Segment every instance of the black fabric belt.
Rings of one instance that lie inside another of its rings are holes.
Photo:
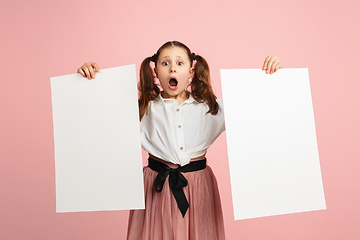
[[[182,188],[187,186],[188,182],[186,178],[180,172],[191,172],[201,170],[206,168],[206,158],[201,160],[192,161],[188,164],[178,168],[174,169],[163,163],[149,157],[148,162],[148,166],[153,170],[159,172],[154,182],[155,191],[158,193],[162,191],[164,183],[169,174],[169,185],[172,192],[183,217],[185,216],[186,212],[189,207],[189,204],[184,193]]]

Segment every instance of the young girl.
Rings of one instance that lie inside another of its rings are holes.
[[[205,59],[191,52],[189,48],[180,42],[174,41],[164,43],[152,57],[148,57],[142,62],[140,72],[139,97],[139,109],[141,124],[141,139],[142,147],[149,153],[148,166],[144,168],[145,210],[130,210],[127,240],[218,240],[225,239],[224,225],[220,198],[216,179],[210,167],[206,165],[206,160],[205,156],[208,148],[225,129],[222,99],[217,99],[213,92],[210,82],[209,67]],[[280,60],[275,56],[267,56],[262,69],[271,74],[282,67]],[[94,71],[100,71],[97,63],[86,63],[77,70],[81,75],[90,79],[95,77]],[[156,85],[154,73],[159,80],[163,91]],[[155,63],[154,72],[150,65],[150,61]]]

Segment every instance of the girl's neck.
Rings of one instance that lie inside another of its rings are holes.
[[[167,92],[162,91],[161,94],[161,96],[165,99],[171,98],[177,100],[177,101],[179,105],[185,101],[189,98],[190,93],[186,91],[182,91],[184,92],[177,94],[179,95],[171,96],[166,93]]]

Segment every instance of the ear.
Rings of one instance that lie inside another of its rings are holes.
[[[189,73],[189,80],[193,75],[194,71],[194,67],[191,67]]]
[[[154,67],[154,71],[157,78],[158,76],[157,69],[158,68]]]

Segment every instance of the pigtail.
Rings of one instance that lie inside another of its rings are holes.
[[[156,99],[156,98],[160,92],[159,88],[156,84],[155,85],[153,72],[150,66],[150,62],[153,61],[154,56],[152,57],[148,57],[144,59],[141,65],[140,72],[140,81],[138,86],[139,94],[139,98],[138,102],[139,106],[139,112],[140,120],[141,120],[147,109],[150,101]]]
[[[209,67],[205,59],[199,55],[191,54],[191,59],[196,61],[195,69],[194,70],[194,75],[191,84],[191,91],[194,98],[196,100],[199,102],[205,102],[209,107],[209,111],[206,113],[210,113],[213,115],[217,115],[219,108],[219,106],[216,100],[217,98],[213,92],[210,80],[210,72]]]

